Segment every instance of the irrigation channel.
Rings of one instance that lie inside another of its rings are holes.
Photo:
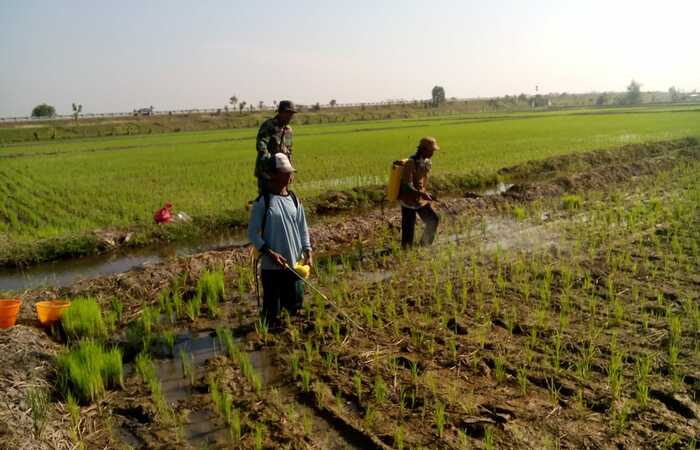
[[[103,254],[43,263],[24,268],[0,268],[0,291],[19,291],[44,287],[63,287],[70,286],[78,280],[115,274],[157,263],[176,256],[186,256],[217,249],[243,246],[248,242],[244,231],[235,231],[202,236],[198,238],[138,248],[126,248]],[[500,183],[494,187],[474,192],[477,196],[487,196],[500,195],[510,188],[513,184]]]
[[[205,235],[199,238],[155,245],[139,248],[129,248],[103,254],[56,261],[34,265],[27,268],[0,268],[0,291],[18,291],[46,286],[55,287],[62,287],[69,286],[78,280],[121,273],[150,264],[154,264],[176,256],[186,256],[215,249],[236,247],[246,245],[247,239],[241,231]]]

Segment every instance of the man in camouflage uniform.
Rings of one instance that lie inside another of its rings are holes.
[[[269,191],[268,185],[273,171],[270,167],[270,161],[274,161],[274,155],[278,153],[286,154],[291,162],[292,156],[292,144],[293,132],[289,124],[296,111],[293,103],[288,100],[281,100],[278,105],[277,114],[272,118],[268,119],[261,124],[257,136],[256,142],[257,156],[254,174],[258,181],[258,188],[259,194]]]

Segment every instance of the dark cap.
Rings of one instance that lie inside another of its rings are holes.
[[[278,112],[289,112],[296,113],[297,111],[292,101],[288,100],[281,100],[278,105]]]

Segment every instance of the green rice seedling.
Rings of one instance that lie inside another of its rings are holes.
[[[592,340],[589,340],[586,345],[581,351],[580,356],[576,364],[576,371],[579,377],[580,377],[585,381],[588,377],[590,371],[592,360],[595,355],[597,348],[595,344]]]
[[[61,354],[57,358],[57,384],[59,392],[66,398],[71,394],[80,401],[86,403],[95,400],[101,396],[107,388],[121,386],[123,382],[123,373],[121,353],[118,349],[106,350],[102,345],[90,340],[81,341],[76,347],[69,351]]]
[[[310,414],[306,411],[304,411],[301,415],[302,423],[302,427],[305,435],[310,435],[313,429],[313,422]]]
[[[370,429],[372,428],[376,420],[376,410],[372,405],[368,404],[365,409],[364,422],[365,426]]]
[[[331,369],[337,366],[337,354],[331,351],[329,351],[324,354],[323,362],[323,366],[328,370],[332,370]]]
[[[610,363],[607,369],[608,381],[613,398],[618,399],[620,396],[623,378],[623,353],[616,349],[611,350],[611,358]]]
[[[641,354],[636,360],[636,371],[635,375],[636,395],[637,400],[643,408],[647,406],[649,398],[649,389],[648,378],[651,371],[651,357],[647,354]]]
[[[336,344],[340,344],[342,343],[342,339],[340,331],[340,325],[338,321],[337,320],[333,320],[330,325],[330,327],[333,337],[333,339]]]
[[[513,334],[515,325],[518,320],[518,313],[517,309],[514,305],[505,315],[505,322],[507,330],[511,335]]]
[[[151,378],[148,383],[148,386],[151,393],[151,399],[155,406],[158,414],[162,416],[164,420],[169,421],[172,417],[172,412],[168,406],[163,392],[161,384],[157,377]]]
[[[561,386],[558,386],[553,376],[549,377],[545,377],[545,379],[548,390],[549,397],[552,404],[556,405],[561,397],[560,391],[561,393]]]
[[[305,341],[304,345],[306,362],[309,364],[312,364],[315,358],[316,352],[317,352],[315,347],[313,343],[309,337],[309,340]]]
[[[199,316],[201,308],[201,297],[195,296],[189,301],[185,303],[185,313],[188,319],[193,323]]]
[[[179,289],[177,290],[173,290],[171,296],[171,302],[173,306],[175,317],[179,319],[183,318],[184,311],[182,294]]]
[[[373,392],[375,401],[380,405],[383,404],[384,400],[386,399],[387,389],[386,385],[381,375],[379,373],[375,376]]]
[[[443,436],[445,421],[446,420],[445,413],[445,406],[441,401],[437,401],[435,405],[435,423],[438,437],[442,438]]]
[[[105,313],[103,319],[108,333],[112,333],[116,330],[117,326],[117,314],[113,311],[107,311],[109,312]]]
[[[174,331],[172,330],[166,330],[161,333],[161,339],[163,343],[164,343],[170,354],[174,356],[175,336]]]
[[[264,441],[264,425],[259,423],[255,425],[254,432],[254,446],[255,450],[262,450]]]
[[[539,340],[538,337],[538,332],[536,327],[531,327],[530,332],[528,339],[528,347],[531,349],[535,349]]]
[[[193,386],[195,381],[195,371],[194,364],[192,356],[183,349],[180,349],[179,355],[180,357],[180,361],[183,377],[189,381],[190,386]]]
[[[195,296],[200,298],[202,302],[206,303],[209,309],[209,313],[212,318],[216,318],[218,315],[220,302],[224,300],[225,288],[223,269],[213,271],[204,270],[197,283]]]
[[[157,294],[157,302],[160,309],[160,310],[165,311],[167,308],[167,304],[170,303],[170,293],[169,289],[164,289]]]
[[[217,327],[216,332],[217,337],[219,344],[226,352],[230,359],[237,360],[239,355],[239,350],[235,343],[231,330],[221,327]]]
[[[222,399],[221,392],[219,389],[218,383],[214,380],[210,378],[209,385],[210,396],[214,412],[218,414],[221,409],[221,403]]]
[[[450,337],[447,341],[448,348],[448,352],[450,359],[453,364],[457,364],[457,356],[458,356],[457,352],[456,339],[454,336],[450,336]]]
[[[69,307],[64,313],[61,319],[62,324],[68,338],[72,341],[76,341],[83,338],[89,338],[102,339],[106,337],[108,331],[104,322],[100,306],[94,298],[77,298],[72,301]]]
[[[110,385],[115,387],[119,386],[119,387],[123,386],[123,364],[121,351],[117,348],[113,348],[103,353],[102,366],[102,373],[103,371],[106,386]]]
[[[145,306],[142,310],[141,315],[139,319],[139,323],[141,326],[143,342],[144,343],[143,348],[149,348],[153,329],[154,318],[154,314],[149,306]]]
[[[307,393],[310,391],[310,387],[311,373],[309,369],[307,368],[301,369],[302,390]]]
[[[457,439],[459,446],[460,449],[466,449],[471,448],[469,439],[468,434],[460,429],[457,429]]]
[[[148,353],[146,352],[142,352],[137,355],[135,360],[136,368],[137,372],[141,379],[143,383],[148,383],[152,379],[156,377],[155,367]]]
[[[231,416],[231,420],[229,424],[229,434],[233,442],[236,443],[240,442],[241,438],[241,420],[240,413],[238,409],[233,409]]]
[[[225,421],[226,425],[230,425],[232,421],[232,396],[228,391],[224,391],[221,396],[220,409],[220,414],[223,420]]]
[[[682,330],[680,317],[676,316],[669,312],[667,315],[668,326],[669,340],[669,345],[674,345],[678,346],[680,344],[681,336],[681,330]]]
[[[255,328],[256,332],[262,341],[266,344],[268,340],[269,336],[269,327],[266,319],[261,317],[255,323]]]
[[[493,450],[495,447],[495,442],[493,428],[490,426],[486,426],[484,430],[484,439],[483,437],[484,448],[487,450]]]
[[[520,391],[523,396],[527,394],[528,384],[529,384],[528,375],[528,371],[527,367],[521,367],[517,369],[517,380]]]
[[[512,211],[513,217],[519,222],[520,222],[524,221],[527,217],[527,211],[522,207],[514,207]]]
[[[26,402],[30,408],[33,426],[34,435],[36,439],[39,439],[45,427],[49,404],[49,396],[45,389],[39,388],[31,388],[27,391],[26,398]]]
[[[551,359],[552,367],[557,374],[561,369],[561,357],[562,343],[561,332],[557,329],[552,336]]]
[[[525,303],[529,303],[530,298],[531,294],[531,286],[529,281],[524,281],[522,284],[520,289],[523,295],[523,296]]]
[[[335,395],[334,397],[335,401],[335,407],[337,411],[342,411],[343,405],[343,401],[342,394],[340,390],[338,390]]]
[[[289,360],[291,370],[293,379],[298,377],[300,364],[299,358],[297,352],[295,351],[290,355]]]
[[[374,317],[374,313],[373,309],[371,305],[362,305],[360,308],[361,315],[363,316],[366,322],[368,328],[372,329],[372,327],[373,329],[375,324]]]
[[[121,300],[115,297],[113,297],[110,304],[111,306],[112,311],[116,313],[117,321],[121,322],[123,319],[123,314],[124,306]]]
[[[355,387],[355,391],[358,399],[358,402],[361,402],[362,398],[363,389],[362,388],[362,380],[361,375],[359,371],[355,371],[355,373],[353,377],[353,382]]]
[[[411,380],[414,387],[417,387],[418,383],[418,365],[416,361],[410,361]]]
[[[213,296],[206,297],[206,302],[208,314],[211,319],[215,319],[219,316],[220,312],[220,304],[218,298]]]
[[[625,403],[618,407],[613,408],[611,425],[614,433],[618,434],[622,434],[626,430],[628,426],[629,416],[629,408],[626,403]]]
[[[80,426],[80,414],[81,410],[77,400],[69,393],[66,399],[66,407],[69,413],[70,418],[71,422],[71,428],[70,433],[72,442],[76,444],[79,442]]]
[[[398,425],[394,434],[394,447],[398,450],[403,450],[404,448],[404,433],[405,433],[404,429],[402,425]]]
[[[671,371],[672,376],[674,383],[678,384],[678,382],[682,377],[678,367],[680,352],[680,347],[675,343],[670,343],[668,351],[668,360]]]
[[[237,357],[239,366],[244,376],[251,384],[254,388],[257,394],[259,395],[261,391],[262,387],[262,381],[259,375],[255,371],[254,367],[249,355],[244,352],[239,352]]]
[[[497,383],[501,383],[506,379],[506,374],[504,364],[504,359],[502,355],[496,355],[494,358],[494,370],[495,376]]]

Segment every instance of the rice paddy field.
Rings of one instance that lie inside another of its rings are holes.
[[[19,247],[40,243],[50,238],[79,236],[93,230],[145,227],[152,223],[153,212],[168,200],[174,203],[176,210],[185,211],[199,222],[215,227],[245,219],[244,204],[256,195],[253,175],[255,129],[228,130],[105,138],[60,140],[0,146],[0,259],[11,264]],[[673,108],[640,108],[538,113],[453,115],[434,118],[296,126],[294,162],[299,171],[293,188],[301,197],[310,201],[320,194],[360,186],[384,184],[391,161],[410,155],[419,137],[426,135],[436,135],[443,149],[434,160],[434,174],[477,174],[474,183],[486,179],[501,167],[559,154],[614,147],[629,143],[700,135],[700,110],[692,106]]]
[[[638,449],[695,449],[700,436],[700,157],[698,110],[652,110],[530,114],[298,127],[296,191],[307,197],[379,181],[391,160],[408,154],[420,135],[436,135],[442,148],[433,165],[438,174],[492,173],[511,180],[508,190],[482,194],[450,192],[435,206],[442,219],[435,245],[401,250],[399,211],[377,207],[316,217],[310,229],[316,258],[310,281],[326,298],[307,288],[302,310],[274,330],[260,319],[249,248],[227,248],[174,258],[118,274],[82,280],[62,288],[50,286],[6,294],[23,300],[16,326],[0,332],[0,448],[215,449]],[[178,192],[192,204],[181,209],[196,215],[223,214],[252,196],[253,130],[241,130],[3,148],[13,167],[42,167],[58,186],[62,178],[48,167],[63,167],[83,189],[63,205],[103,204],[96,192],[114,192],[100,219],[84,216],[85,222],[55,222],[55,233],[109,225],[117,206],[136,209],[138,195],[154,203],[124,218],[123,226],[146,221],[160,202]],[[60,321],[42,329],[37,323],[36,302],[50,299],[72,300]],[[41,185],[46,198],[63,198],[57,193],[49,182]],[[189,190],[160,181],[185,177]],[[13,230],[24,239],[39,239],[42,234]],[[98,166],[114,176],[96,174]],[[121,196],[113,183],[123,181]]]

